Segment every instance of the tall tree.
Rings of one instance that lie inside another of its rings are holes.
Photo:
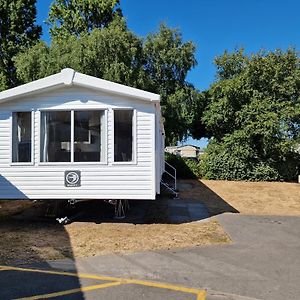
[[[280,179],[293,179],[297,175],[300,156],[295,151],[300,134],[300,60],[296,50],[290,49],[284,52],[279,50],[267,53],[263,51],[249,56],[245,55],[241,49],[232,54],[226,53],[216,59],[218,74],[218,80],[211,87],[207,93],[208,104],[204,112],[202,120],[213,139],[208,148],[208,154],[202,161],[204,173],[208,178],[231,179],[266,179],[271,180]]]
[[[163,115],[165,119],[165,126],[167,141],[168,144],[174,143],[183,139],[189,134],[189,129],[191,125],[193,117],[193,112],[199,96],[193,86],[186,81],[186,77],[189,71],[196,65],[195,52],[195,45],[191,42],[183,42],[182,37],[179,31],[175,29],[171,29],[162,23],[157,33],[148,35],[145,41],[144,46],[145,70],[147,74],[148,78],[146,89],[160,94],[162,99]]]
[[[144,82],[145,73],[141,65],[142,47],[142,41],[131,32],[127,30],[126,24],[124,19],[120,17],[111,22],[106,28],[100,29],[94,29],[92,32],[83,34],[79,37],[72,35],[65,36],[64,38],[57,37],[53,38],[51,45],[47,46],[45,43],[41,42],[31,48],[31,50],[21,54],[16,59],[17,70],[19,78],[24,82],[29,82],[58,72],[62,69],[68,67],[72,68],[80,72],[93,76],[136,87],[140,85]]]
[[[114,18],[122,15],[119,0],[55,0],[50,7],[48,22],[51,26],[50,32],[52,36],[71,34],[78,36],[84,33],[90,32],[94,29],[107,27],[114,19]]]
[[[41,34],[41,27],[36,25],[35,26],[36,16],[36,0],[0,0],[0,91],[15,86],[19,83],[16,76],[16,68],[13,59],[14,56],[28,48],[37,42]]]
[[[63,68],[69,67],[90,75],[161,94],[162,98],[163,114],[165,121],[167,144],[179,141],[187,136],[194,120],[194,113],[199,102],[202,98],[192,85],[186,82],[187,73],[196,63],[194,55],[195,48],[192,42],[184,43],[178,30],[169,29],[163,24],[158,33],[149,35],[144,42],[128,29],[124,18],[116,16],[105,28],[96,28],[91,31],[81,32],[80,36],[73,34],[58,35],[53,37],[50,47],[42,42],[33,47],[30,51],[23,53],[16,58],[16,63],[20,80],[27,82],[58,72]]]

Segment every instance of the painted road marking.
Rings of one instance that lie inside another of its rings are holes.
[[[197,298],[197,300],[206,300],[206,292],[207,291],[203,290],[202,291],[198,293]]]
[[[197,300],[205,300],[206,296],[206,291],[204,290],[184,287],[175,285],[149,281],[130,279],[115,277],[96,275],[81,273],[76,273],[46,270],[25,268],[21,268],[4,266],[0,266],[0,270],[2,269],[15,271],[30,272],[50,274],[57,275],[78,277],[77,278],[93,279],[105,281],[111,281],[108,283],[99,285],[99,288],[94,288],[97,286],[84,287],[76,289],[64,291],[70,293],[74,293],[82,291],[87,291],[86,288],[92,288],[93,290],[97,289],[104,288],[108,285],[107,287],[116,285],[127,284],[140,285],[144,286],[171,290],[190,294],[194,294],[197,296]],[[34,296],[37,297],[43,297],[41,298],[36,298],[32,297],[23,299],[42,299],[45,295],[41,296]],[[50,297],[54,297],[52,293]],[[58,293],[63,293],[62,291]]]
[[[108,283],[90,286],[78,288],[76,289],[72,289],[64,291],[46,294],[29,297],[22,298],[16,299],[19,300],[33,300],[48,299],[50,298],[63,296],[80,292],[85,292],[95,290],[102,289],[114,286],[120,285],[123,283],[119,282],[112,282]]]
[[[7,271],[9,270],[16,271],[29,272],[40,273],[56,275],[69,276],[87,279],[93,279],[107,281],[120,281],[120,278],[109,277],[107,276],[101,276],[88,274],[82,273],[81,274],[68,272],[53,271],[49,270],[31,269],[26,268],[10,267],[4,267]],[[1,269],[1,265],[0,267]]]
[[[124,279],[126,284],[132,284],[141,285],[145,286],[158,288],[162,289],[166,289],[170,290],[177,291],[185,293],[193,294],[197,295],[197,300],[205,300],[206,291],[192,288],[188,288],[180,286],[155,282],[139,280],[129,279]]]

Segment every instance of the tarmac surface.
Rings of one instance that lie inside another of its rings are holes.
[[[137,253],[128,255],[112,255],[70,260],[52,261],[34,265],[18,265],[15,269],[4,266],[0,267],[0,299],[15,299],[19,298],[36,299],[54,298],[59,299],[164,299],[231,300],[262,299],[267,300],[300,299],[300,217],[258,216],[247,216],[235,214],[224,214],[216,217],[233,240],[232,244],[220,246],[210,246],[197,248]]]

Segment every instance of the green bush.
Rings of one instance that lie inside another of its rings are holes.
[[[190,159],[186,158],[188,159],[183,159],[188,168],[189,168],[194,175],[194,176],[198,178],[202,176],[201,175],[199,161],[194,159]]]
[[[276,164],[276,168],[278,171],[280,175],[280,179],[283,180],[289,181],[293,181],[297,180],[298,176],[299,174],[300,176],[300,154],[298,153],[293,152],[291,153],[285,157]]]
[[[198,161],[190,159],[185,159],[170,153],[165,153],[165,160],[175,168],[176,168],[177,172],[177,178],[186,179],[194,179],[200,176],[200,172],[199,165]]]
[[[215,152],[217,153],[204,154],[201,159],[200,164],[200,172],[205,179],[222,180],[245,180],[249,179],[247,175],[248,166],[247,163],[238,157],[234,157],[228,153],[221,152],[221,153]]]
[[[201,158],[199,165],[199,171],[202,176],[207,179],[232,180],[268,181],[286,180],[290,181],[296,179],[299,171],[299,155],[294,153],[289,156],[285,156],[284,159],[276,156],[276,160],[271,158],[263,158],[258,156],[254,148],[249,145],[246,140],[242,144],[239,140],[239,144],[234,142],[234,140],[226,140],[226,138],[221,142],[211,141],[209,144],[205,153]]]
[[[250,174],[250,178],[248,179],[259,181],[273,181],[278,180],[280,176],[277,170],[269,165],[263,162],[259,162],[258,164],[254,166],[252,171]]]

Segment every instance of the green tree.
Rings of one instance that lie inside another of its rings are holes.
[[[80,34],[90,32],[96,28],[106,28],[114,19],[114,18],[122,15],[119,3],[119,0],[55,0],[50,7],[49,17],[47,21],[51,26],[50,32],[52,36],[73,34],[77,36],[82,35]]]
[[[213,138],[208,147],[207,154],[202,161],[203,174],[208,178],[268,180],[287,179],[294,179],[298,173],[299,157],[295,150],[300,131],[300,62],[298,54],[295,50],[290,49],[284,52],[279,50],[267,53],[263,51],[249,56],[245,55],[243,51],[239,50],[232,54],[227,53],[216,59],[218,74],[218,81],[211,86],[206,96],[207,106],[203,114],[202,121]]]
[[[36,0],[13,0],[9,1],[5,0],[0,0],[0,91],[15,86],[19,83],[16,77],[16,70],[13,59],[14,56],[28,48],[37,42],[41,34],[41,27],[36,25],[35,26],[36,16]]]
[[[179,31],[175,29],[171,29],[162,23],[157,33],[148,35],[144,43],[144,49],[145,69],[147,76],[147,80],[144,88],[160,94],[162,101],[163,115],[165,119],[166,140],[167,144],[174,143],[183,139],[189,134],[189,130],[193,121],[193,113],[198,101],[199,97],[198,93],[193,86],[186,81],[186,77],[189,71],[196,65],[195,52],[195,45],[191,42],[183,42],[182,37]]]
[[[211,136],[207,131],[205,123],[203,121],[203,114],[208,104],[208,100],[207,91],[203,91],[205,92],[197,92],[197,96],[196,101],[194,101],[192,109],[193,110],[191,116],[192,116],[189,128],[189,134],[195,139],[208,138],[212,137]]]
[[[162,98],[163,114],[165,121],[167,143],[175,142],[181,140],[187,136],[194,120],[194,112],[198,106],[200,95],[193,86],[186,82],[186,76],[188,72],[196,63],[194,55],[195,47],[191,42],[184,43],[178,30],[172,30],[162,25],[158,33],[149,35],[144,42],[128,29],[123,17],[115,17],[105,28],[96,28],[91,31],[81,32],[80,36],[73,34],[58,35],[53,37],[49,47],[43,42],[36,44],[31,50],[21,54],[15,60],[20,81],[27,82],[59,72],[63,68],[70,67],[80,72],[97,77],[161,94]]]
[[[106,28],[100,29],[95,29],[89,33],[82,34],[79,38],[74,35],[68,35],[63,38],[57,37],[53,38],[51,45],[49,46],[42,42],[34,46],[31,50],[21,54],[15,59],[19,78],[24,82],[29,82],[59,72],[64,68],[69,67],[86,74],[100,78],[132,86],[137,86],[143,82],[144,72],[141,65],[142,43],[140,39],[127,29],[124,18],[117,18],[109,24]]]

